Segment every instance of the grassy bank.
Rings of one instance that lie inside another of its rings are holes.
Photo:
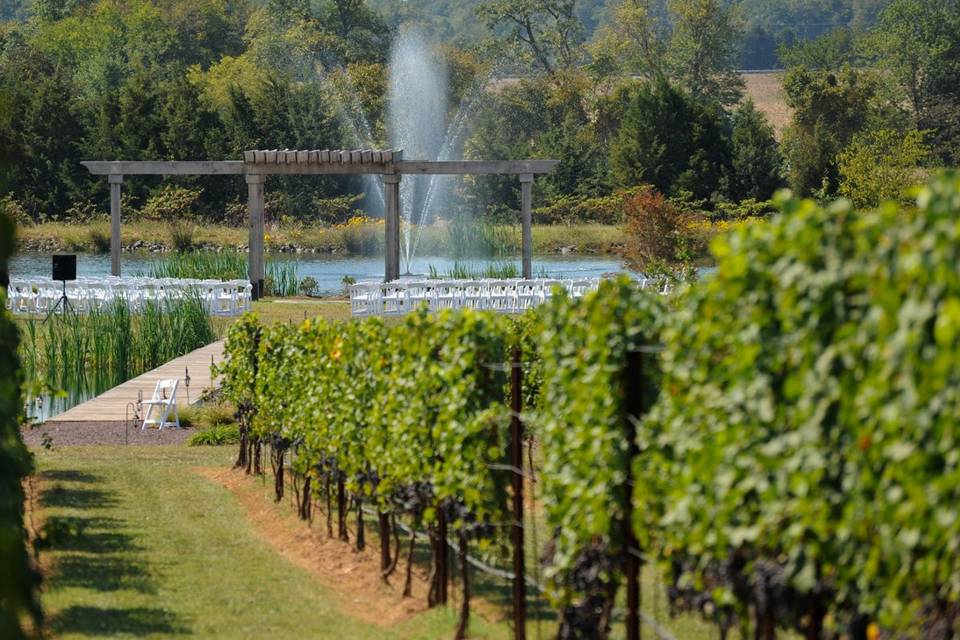
[[[268,251],[292,250],[345,255],[375,255],[383,252],[383,224],[376,222],[330,227],[291,225],[276,225],[267,230],[266,244]],[[247,246],[248,234],[247,229],[222,225],[197,225],[185,239],[182,225],[172,226],[154,222],[125,222],[120,233],[124,249],[158,250],[169,251],[184,244],[210,249],[244,250]],[[70,251],[75,252],[108,252],[110,243],[109,226],[104,222],[84,224],[69,224],[56,222],[24,226],[17,230],[20,250]],[[566,251],[590,254],[610,254],[618,251],[622,243],[620,227],[595,224],[576,225],[535,225],[533,229],[534,252],[541,255],[551,255]],[[418,255],[452,255],[451,248],[463,243],[463,236],[471,234],[451,229],[451,225],[434,225],[423,228],[417,251]],[[498,225],[487,229],[481,235],[489,236],[489,242],[505,253],[516,254],[520,248],[520,226]]]

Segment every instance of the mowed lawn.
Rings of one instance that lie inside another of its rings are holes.
[[[428,611],[388,628],[350,617],[333,604],[333,595],[314,575],[292,563],[251,530],[240,502],[231,492],[192,471],[197,467],[229,467],[234,448],[144,447],[79,447],[35,452],[42,491],[34,523],[47,532],[49,548],[40,558],[48,573],[42,599],[53,635],[64,638],[113,636],[166,637],[181,635],[240,638],[439,638],[451,636],[456,622],[453,609]],[[507,637],[505,624],[493,628],[477,616],[471,629],[476,637]]]
[[[417,613],[394,624],[378,624],[376,594],[369,594],[370,614],[361,619],[340,608],[345,594],[333,592],[339,578],[333,575],[324,580],[289,559],[254,530],[238,496],[195,470],[228,470],[235,456],[235,447],[189,447],[178,445],[74,447],[35,451],[38,472],[34,484],[37,497],[27,524],[45,532],[46,546],[40,557],[46,576],[42,597],[51,636],[65,638],[190,636],[208,638],[449,638],[455,629],[459,587],[452,588],[452,606]],[[471,616],[470,637],[510,639],[508,587],[475,573],[475,590],[488,604],[477,603]],[[696,615],[669,617],[664,583],[650,566],[644,572],[644,611],[678,640],[693,640],[717,633]],[[534,601],[530,593],[528,638],[555,638],[557,629],[549,604]],[[286,502],[275,506],[276,518],[296,527],[304,527]],[[266,476],[260,493],[265,504],[273,505],[270,499],[272,477]],[[361,594],[351,593],[352,611],[368,607]],[[622,620],[618,614],[611,637],[623,638]],[[372,525],[368,531],[368,546],[378,548]],[[528,567],[532,574],[535,553],[531,550]],[[343,544],[343,554],[353,554],[351,545]],[[644,633],[657,637],[647,624]]]

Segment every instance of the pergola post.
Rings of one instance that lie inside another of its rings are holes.
[[[264,280],[264,185],[266,176],[261,174],[245,174],[248,190],[249,230],[249,276],[252,287],[252,299],[257,300],[263,296]]]
[[[123,175],[117,174],[109,174],[108,179],[110,187],[111,231],[111,275],[119,277],[121,274],[121,192],[123,179]]]
[[[400,275],[400,174],[383,174],[385,209],[385,273],[384,280],[387,282],[399,279]]]
[[[519,175],[521,186],[521,214],[522,236],[522,277],[525,279],[532,279],[532,196],[533,174],[528,173]]]

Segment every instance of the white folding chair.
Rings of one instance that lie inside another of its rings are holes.
[[[143,405],[147,407],[141,429],[145,429],[148,425],[158,425],[161,430],[166,426],[173,426],[180,427],[178,412],[176,404],[176,393],[179,379],[167,379],[158,381],[151,400],[144,401]],[[159,412],[159,419],[150,418],[155,407]],[[172,411],[174,420],[168,420]]]

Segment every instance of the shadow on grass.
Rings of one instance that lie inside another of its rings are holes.
[[[50,516],[43,528],[44,538],[42,547],[64,552],[69,551],[101,554],[128,551],[138,551],[143,548],[133,542],[133,537],[119,530],[123,523],[113,518],[100,517]]]
[[[498,607],[505,617],[512,617],[512,582],[499,576],[492,575],[471,566],[470,575],[472,595],[482,598]],[[556,612],[539,592],[528,584],[526,591],[526,619],[531,622],[547,622],[556,620]],[[450,553],[451,569],[455,566],[454,577],[456,584],[450,588],[457,589],[456,597],[459,601],[461,586],[459,578],[459,557],[451,548]],[[528,576],[533,575],[528,563],[527,568]],[[506,568],[508,560],[504,560],[501,564]]]
[[[491,621],[510,618],[512,614],[512,582],[503,578],[470,566],[470,581],[472,597],[482,598],[495,607],[495,611]],[[548,622],[555,621],[557,617],[556,612],[541,594],[529,584],[526,591],[526,619],[531,622]],[[450,605],[458,608],[462,592],[462,584],[460,580],[460,560],[458,554],[449,547],[449,565],[451,581],[447,588]],[[429,575],[432,558],[432,551],[428,542],[421,538],[416,541],[414,556],[414,571],[422,576]],[[406,556],[409,537],[405,532],[401,537],[403,558],[391,580],[402,585],[406,564]],[[378,549],[377,533],[374,529],[368,536],[367,544],[372,544]],[[480,607],[474,609],[474,614],[483,610],[482,616],[491,612],[489,608]],[[502,559],[501,566],[506,567],[510,559]],[[533,571],[527,562],[528,576],[533,576]],[[475,547],[470,553],[476,553]],[[353,540],[353,529],[351,535]]]
[[[91,483],[101,480],[98,476],[79,470],[60,469],[44,470],[38,474],[41,479],[47,481],[73,482],[84,483]]]
[[[51,622],[52,629],[59,634],[74,634],[103,636],[124,635],[143,636],[149,634],[175,635],[189,633],[188,629],[179,623],[176,615],[158,608],[133,607],[129,608],[106,608],[83,606],[71,606],[58,613]]]
[[[137,561],[113,555],[103,557],[74,554],[59,557],[56,563],[55,583],[58,588],[76,588],[102,592],[125,590],[132,590],[148,594],[156,593],[156,588],[149,576],[146,565]]]
[[[129,522],[110,515],[118,502],[113,492],[90,488],[85,484],[102,482],[99,477],[89,474],[64,470],[48,473],[47,478],[62,482],[46,489],[40,499],[45,508],[54,511],[47,517],[39,544],[54,554],[48,588],[57,590],[74,589],[87,593],[57,614],[50,619],[50,629],[56,634],[72,634],[98,636],[159,634],[168,636],[187,633],[188,630],[176,614],[162,609],[137,606],[89,606],[90,596],[86,594],[129,591],[145,594],[156,593],[157,587],[150,574],[149,565],[137,557],[143,549],[127,530]]]
[[[91,509],[109,507],[113,506],[116,501],[114,497],[106,492],[94,489],[80,489],[70,488],[58,484],[44,490],[40,501],[43,507],[50,508]]]

